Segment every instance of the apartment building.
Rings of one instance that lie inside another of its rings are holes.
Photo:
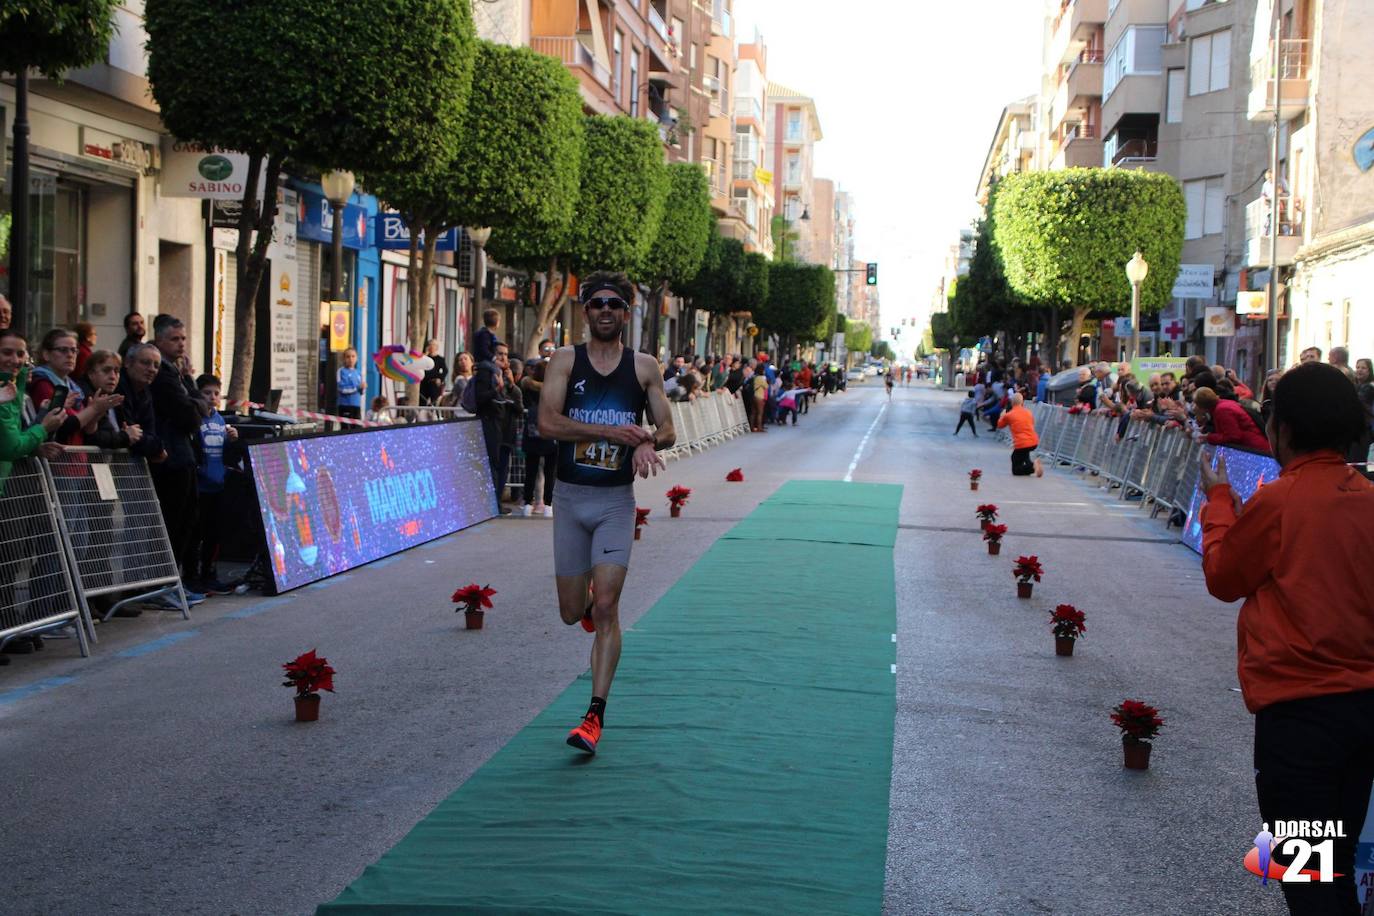
[[[1055,170],[1071,167],[1095,167],[1102,162],[1103,76],[1107,44],[1105,33],[1109,0],[1046,0],[1042,79],[1037,108],[1042,120],[1040,149],[1036,159],[1037,167]],[[1142,0],[1116,0],[1115,5],[1138,3]]]
[[[771,259],[773,255],[771,225],[774,208],[775,173],[770,168],[769,147],[764,113],[768,110],[767,51],[761,37],[756,34],[752,42],[738,46],[734,77],[732,199],[740,213],[740,219],[721,223],[721,233],[741,240],[749,251],[761,252]]]
[[[991,186],[1006,175],[1032,170],[1037,167],[1037,154],[1040,143],[1040,134],[1036,122],[1038,97],[1032,96],[1006,105],[1001,114],[981,172],[977,192],[979,206],[986,207]]]
[[[814,185],[814,146],[823,136],[814,100],[800,92],[770,80],[767,90],[769,104],[766,125],[768,147],[773,159],[773,173],[775,185],[775,214],[782,216],[790,232],[797,234],[796,252],[788,255],[793,258],[812,251],[813,241],[810,226],[812,219],[812,196]]]
[[[1273,29],[1274,7],[1270,0],[1253,2],[1255,26],[1248,53],[1249,85],[1247,112],[1256,124],[1272,124],[1277,104],[1280,127],[1279,208],[1276,240],[1266,204],[1257,194],[1245,204],[1247,289],[1262,290],[1269,284],[1270,242],[1277,241],[1278,282],[1287,295],[1281,301],[1279,365],[1289,365],[1305,347],[1350,346],[1352,359],[1374,355],[1374,153],[1374,97],[1369,93],[1374,67],[1367,51],[1374,39],[1374,8],[1364,0],[1280,0],[1277,45]]]
[[[836,189],[834,180],[823,178],[813,179],[810,198],[812,206],[809,230],[810,240],[810,247],[801,253],[801,259],[813,264],[828,267],[837,266],[832,259],[833,255],[835,231],[835,205]]]
[[[855,207],[852,193],[840,190],[835,193],[833,246],[830,264],[842,268],[851,267],[854,261],[855,243],[854,237],[855,217]],[[860,273],[836,273],[836,310],[848,318],[857,320],[859,316],[855,308],[856,296],[854,289],[856,279],[863,284]]]

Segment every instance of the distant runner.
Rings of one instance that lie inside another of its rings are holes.
[[[590,342],[560,349],[549,360],[540,402],[538,422],[540,436],[558,441],[558,465],[554,499],[554,547],[556,582],[560,614],[565,624],[579,623],[595,636],[591,652],[592,700],[583,721],[568,734],[567,744],[594,755],[603,725],[606,702],[622,648],[618,616],[619,600],[629,565],[635,518],[634,475],[646,478],[665,466],[657,451],[673,446],[675,434],[659,365],[652,355],[633,352],[620,341],[635,290],[625,274],[601,271],[590,274],[582,281],[579,294],[591,336]],[[642,426],[646,405],[656,428],[652,434]]]

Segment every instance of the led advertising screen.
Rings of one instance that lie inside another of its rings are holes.
[[[1278,463],[1271,457],[1228,447],[1223,446],[1213,449],[1212,465],[1215,469],[1218,456],[1225,456],[1228,477],[1232,488],[1240,495],[1243,501],[1249,499],[1264,482],[1277,479],[1280,469]],[[1200,514],[1206,495],[1199,487],[1194,490],[1182,536],[1182,542],[1198,553],[1202,554],[1202,525]]]
[[[278,591],[296,588],[482,522],[496,515],[496,499],[480,424],[473,420],[446,423],[375,428],[350,434],[255,442],[249,445],[254,481],[273,574]]]

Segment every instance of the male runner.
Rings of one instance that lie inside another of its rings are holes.
[[[591,653],[592,701],[583,721],[568,734],[567,744],[594,755],[602,728],[606,701],[622,648],[617,607],[629,564],[635,517],[634,476],[648,477],[666,466],[656,451],[673,446],[675,434],[659,366],[654,356],[632,351],[620,342],[635,289],[623,273],[592,272],[582,281],[579,294],[590,332],[588,343],[558,349],[547,365],[537,422],[541,436],[558,441],[557,480],[554,495],[554,544],[557,593],[562,620],[569,625],[579,622],[595,635]],[[657,429],[652,434],[642,426],[646,403]]]

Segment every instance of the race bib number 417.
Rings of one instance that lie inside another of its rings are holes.
[[[623,445],[602,440],[594,442],[580,442],[575,444],[575,463],[579,466],[611,471],[619,470],[623,464],[625,449]]]

